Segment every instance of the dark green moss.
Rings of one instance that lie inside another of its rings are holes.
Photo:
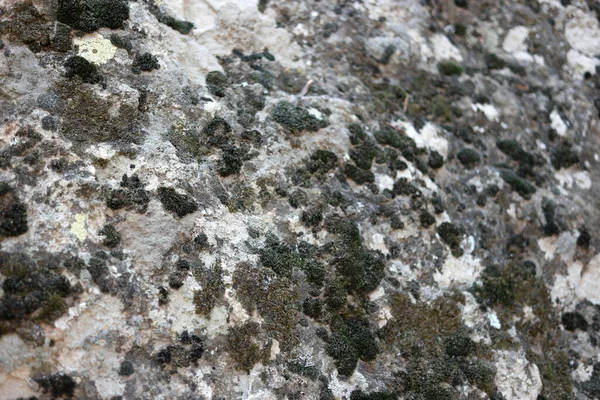
[[[456,333],[447,337],[444,343],[446,351],[446,354],[452,357],[465,357],[475,350],[475,343],[467,336],[461,332]]]
[[[247,154],[243,149],[236,146],[231,145],[224,148],[222,152],[222,157],[218,164],[218,171],[219,175],[224,176],[229,176],[240,172]]]
[[[566,330],[574,332],[574,331],[579,330],[586,331],[588,327],[588,323],[583,315],[576,311],[574,312],[569,312],[563,313],[561,317],[561,321]]]
[[[335,359],[337,369],[339,374],[343,376],[350,376],[356,367],[358,360],[369,361],[373,361],[376,357],[379,351],[379,346],[376,338],[367,321],[359,318],[350,318],[348,319],[338,319],[332,322],[331,325],[334,332],[329,340],[327,348],[327,353]]]
[[[308,316],[316,320],[320,319],[322,315],[323,309],[322,301],[317,298],[309,298],[304,301],[303,306],[303,312]]]
[[[160,69],[160,65],[158,62],[158,58],[150,53],[146,52],[146,53],[136,55],[136,57],[133,62],[131,70],[135,74],[141,74],[142,70],[148,72],[156,69]]]
[[[28,231],[27,213],[27,209],[25,205],[21,203],[13,187],[4,182],[0,182],[0,237],[10,237],[22,235]]]
[[[297,359],[291,361],[287,363],[288,370],[294,373],[308,378],[314,381],[314,380],[318,379],[321,374],[318,368],[314,365],[309,364],[306,360],[301,359]]]
[[[388,392],[379,391],[377,392],[373,392],[366,394],[360,390],[355,390],[351,393],[350,400],[397,400],[398,396],[392,393]]]
[[[467,30],[467,26],[466,26],[463,24],[459,23],[455,23],[454,26],[454,33],[455,35],[463,37],[466,36]]]
[[[495,54],[493,53],[489,53],[491,54],[486,55],[485,59],[486,65],[489,69],[502,69],[506,67],[506,62]]]
[[[216,117],[211,120],[207,126],[202,129],[202,134],[208,137],[208,143],[213,146],[217,147],[222,148],[226,147],[229,143],[231,139],[232,129],[229,123],[221,117]]]
[[[404,153],[407,150],[411,150],[414,152],[416,149],[416,145],[413,139],[387,126],[375,132],[374,135],[375,138],[380,145],[388,145],[397,149]]]
[[[294,208],[297,208],[308,204],[308,194],[304,191],[300,189],[297,189],[290,195],[288,200],[290,205]]]
[[[498,149],[499,149],[505,154],[521,164],[526,167],[531,168],[534,166],[535,160],[533,156],[522,149],[518,142],[514,140],[498,140],[496,143]]]
[[[394,183],[392,191],[394,195],[410,196],[414,198],[418,198],[422,196],[421,191],[413,184],[409,182],[407,178],[401,178]]]
[[[457,153],[457,157],[461,164],[469,168],[479,164],[481,161],[481,157],[479,153],[473,149],[469,148],[463,148]]]
[[[188,214],[193,213],[198,209],[197,203],[189,196],[185,194],[178,194],[174,188],[158,187],[157,193],[164,209],[173,213],[178,217],[182,217]]]
[[[422,227],[424,228],[428,228],[436,222],[435,217],[427,211],[425,210],[424,210],[420,213],[419,218]]]
[[[378,155],[377,148],[371,144],[364,144],[353,148],[349,150],[349,155],[352,161],[360,168],[365,170],[369,170],[372,165],[373,159]]]
[[[457,76],[462,74],[463,70],[463,69],[459,64],[454,61],[450,60],[446,60],[448,61],[443,61],[439,63],[438,63],[437,67],[439,72],[444,75],[451,76]]]
[[[523,198],[528,199],[537,191],[535,187],[530,182],[523,178],[519,176],[514,172],[510,170],[506,169],[500,169],[500,175],[502,178],[512,189],[514,191],[521,195]]]
[[[327,121],[318,119],[309,113],[306,109],[292,104],[286,101],[280,101],[273,109],[271,113],[274,120],[289,130],[293,133],[298,133],[305,131],[315,132],[328,125]]]
[[[562,168],[568,168],[575,164],[579,163],[580,159],[578,154],[574,151],[569,143],[562,143],[557,147],[552,150],[551,155],[551,164],[556,170],[560,170]]]
[[[112,29],[119,29],[123,27],[123,22],[129,18],[129,7],[127,1],[123,0],[58,0],[56,15],[57,20],[74,28],[87,32],[93,32],[102,27],[106,27]]]
[[[268,235],[264,247],[259,252],[261,263],[266,267],[271,269],[278,274],[289,277],[295,268],[304,272],[309,282],[318,286],[322,286],[324,278],[324,268],[322,264],[312,259],[311,254],[303,254],[292,248],[282,243],[274,235]]]
[[[100,232],[100,235],[104,236],[102,243],[106,246],[110,248],[114,248],[114,247],[118,246],[121,241],[121,235],[112,224],[106,224]]]
[[[180,20],[170,16],[165,15],[158,21],[168,26],[182,34],[187,34],[191,32],[191,30],[195,27],[193,23],[188,21]]]
[[[367,136],[362,128],[359,124],[354,123],[347,126],[347,128],[350,133],[349,138],[352,145],[356,145],[363,142],[367,139]]]
[[[195,265],[193,269],[193,273],[196,280],[200,285],[202,289],[194,292],[194,302],[197,314],[208,316],[214,307],[225,292],[225,286],[222,279],[223,271],[221,267],[218,264],[211,268],[204,267],[203,265]]]
[[[357,351],[346,337],[342,335],[333,335],[329,340],[326,350],[329,355],[334,358],[336,367],[338,372],[341,376],[350,376],[354,371],[359,360]]]
[[[390,227],[393,229],[404,229],[405,225],[404,224],[398,215],[395,215],[391,217],[390,222]]]
[[[301,220],[303,224],[307,227],[311,228],[315,228],[319,226],[323,219],[323,216],[321,211],[317,209],[313,209],[311,210],[307,210],[302,213]]]
[[[434,169],[438,169],[442,167],[444,163],[444,161],[443,156],[436,151],[435,150],[431,150],[429,154],[428,164],[429,166],[430,167]]]
[[[460,245],[464,231],[460,227],[448,222],[444,222],[438,226],[436,230],[441,239],[445,243],[453,250],[453,254],[458,255],[462,255],[462,250],[460,249]]]
[[[433,97],[429,103],[428,107],[428,111],[441,121],[448,122],[452,120],[453,116],[452,108],[445,97],[441,95],[438,95]]]
[[[249,373],[255,364],[259,362],[268,360],[270,353],[270,346],[260,343],[257,338],[260,332],[259,324],[253,321],[250,321],[240,326],[230,328],[227,337],[227,348],[230,355],[236,363],[236,367]]]
[[[133,374],[135,372],[134,367],[132,362],[127,360],[125,360],[121,362],[118,373],[121,376],[129,376]]]
[[[143,189],[144,185],[139,178],[135,174],[130,177],[124,174],[120,185],[120,189],[109,190],[107,194],[107,198],[106,202],[108,207],[115,210],[122,209],[130,209],[140,213],[145,213],[147,209],[150,198],[148,193]]]
[[[66,71],[65,77],[72,78],[76,76],[80,78],[82,82],[92,84],[99,83],[103,83],[103,78],[100,74],[97,67],[84,58],[80,56],[71,56],[64,64]]]
[[[210,93],[218,97],[224,97],[226,94],[226,89],[229,85],[228,79],[226,75],[219,71],[212,71],[207,74],[206,79],[206,84]]]
[[[556,206],[554,202],[548,198],[544,197],[541,204],[544,217],[545,221],[544,228],[544,235],[547,236],[558,235],[561,230],[556,220]]]
[[[318,173],[322,174],[326,173],[337,166],[338,160],[336,154],[330,151],[324,150],[316,150],[310,157],[306,164],[308,171],[312,174]]]
[[[88,263],[88,270],[92,278],[92,280],[99,288],[103,293],[109,293],[111,288],[111,284],[110,273],[105,261],[98,258],[91,258]]]
[[[375,178],[374,174],[370,171],[359,168],[352,164],[349,163],[344,166],[344,173],[348,178],[352,179],[355,183],[360,185],[374,182]]]
[[[63,373],[56,373],[56,374],[34,377],[35,382],[39,385],[44,393],[49,393],[54,398],[72,398],[74,394],[77,384],[71,377]]]
[[[133,46],[131,41],[127,36],[115,34],[111,34],[110,39],[111,42],[115,47],[123,49],[127,51],[131,51],[133,48]]]

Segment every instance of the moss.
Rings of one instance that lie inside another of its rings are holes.
[[[44,393],[49,393],[54,398],[69,398],[73,397],[77,384],[70,376],[62,373],[56,373],[56,374],[34,377],[35,382],[39,385]]]
[[[470,355],[475,349],[475,343],[466,335],[462,332],[458,332],[450,336],[446,337],[444,344],[447,355],[451,357],[466,357]]]
[[[146,53],[136,55],[132,65],[131,71],[135,74],[141,74],[142,70],[148,72],[156,69],[160,69],[160,65],[158,62],[158,58],[150,53],[146,52]]]
[[[386,126],[386,127],[375,132],[374,135],[375,138],[380,145],[388,145],[397,149],[404,153],[406,151],[411,149],[413,153],[416,149],[416,145],[413,139],[393,129]]]
[[[452,110],[447,100],[444,96],[440,95],[436,95],[430,100],[428,110],[437,118],[442,121],[448,122],[452,120],[453,116]]]
[[[111,97],[105,98],[97,95],[87,87],[71,81],[57,83],[55,87],[65,105],[59,109],[58,114],[62,118],[60,133],[68,139],[78,145],[86,145],[92,143],[110,142],[117,143],[140,143],[142,139],[142,133],[140,127],[140,114],[137,107]]]
[[[290,205],[294,208],[297,208],[308,204],[308,194],[304,191],[300,189],[297,189],[290,195],[288,200]]]
[[[107,224],[101,229],[100,234],[105,237],[102,242],[106,247],[113,248],[118,246],[121,241],[121,235],[112,224]]]
[[[118,48],[123,49],[129,52],[133,49],[133,46],[131,41],[127,36],[115,34],[111,34],[110,36],[110,40],[113,45]]]
[[[243,165],[243,162],[246,156],[246,152],[243,149],[236,146],[226,146],[223,150],[221,159],[218,164],[218,171],[219,175],[223,176],[227,176],[239,173]]]
[[[544,229],[544,235],[547,236],[558,235],[561,229],[560,228],[556,221],[555,212],[556,214],[556,206],[554,202],[548,198],[544,197],[541,205],[545,220]]]
[[[59,294],[53,294],[46,300],[42,304],[40,309],[36,313],[35,319],[43,322],[50,323],[62,316],[66,312],[67,308],[64,298]]]
[[[328,283],[325,290],[325,300],[326,304],[331,311],[335,311],[339,310],[345,306],[347,302],[348,291],[346,289],[342,281],[337,279],[336,281]]]
[[[188,214],[194,213],[198,209],[198,205],[191,197],[186,194],[180,194],[176,192],[174,188],[158,187],[157,193],[164,209],[172,213],[181,218]]]
[[[207,74],[206,79],[206,84],[210,93],[218,97],[224,97],[226,93],[225,91],[229,84],[228,79],[226,75],[219,71],[212,71]]]
[[[559,170],[562,168],[568,168],[580,162],[579,156],[571,147],[570,143],[561,143],[560,145],[552,150],[550,158],[551,159],[551,163],[555,170]]]
[[[208,143],[213,146],[220,148],[225,148],[229,143],[231,139],[232,129],[229,123],[224,119],[219,117],[215,117],[203,128],[202,133],[204,135],[208,138]]]
[[[140,213],[145,213],[147,209],[150,198],[147,192],[143,189],[144,185],[136,174],[129,177],[124,173],[120,185],[120,189],[114,189],[108,190],[106,202],[108,207],[114,210],[123,209],[134,210]]]
[[[435,217],[427,211],[426,210],[422,210],[419,216],[420,223],[423,228],[428,228],[436,222]]]
[[[395,230],[400,229],[404,229],[405,225],[404,224],[398,215],[395,215],[391,217],[390,222],[390,227]]]
[[[355,183],[360,185],[374,182],[375,178],[374,174],[370,171],[359,168],[354,165],[349,163],[345,165],[344,170],[344,174],[355,182]]]
[[[329,340],[326,350],[329,355],[334,358],[336,367],[339,375],[344,376],[350,376],[354,371],[358,362],[358,355],[356,350],[345,336],[341,335],[333,335]]]
[[[470,168],[477,165],[481,162],[481,158],[480,154],[476,151],[470,148],[463,148],[457,153],[457,157],[463,166]]]
[[[280,101],[273,109],[271,113],[274,120],[289,130],[293,133],[298,133],[305,131],[315,132],[322,128],[327,126],[329,124],[325,120],[321,120],[310,114],[307,110],[286,101]]]
[[[290,372],[306,377],[314,381],[319,378],[321,374],[319,370],[315,365],[309,364],[306,360],[300,359],[295,359],[287,363],[287,367]]]
[[[429,166],[430,167],[434,169],[438,169],[442,167],[444,163],[444,161],[443,156],[436,151],[435,150],[431,150],[429,154],[428,164]]]
[[[268,360],[270,353],[270,346],[259,342],[257,338],[260,332],[260,325],[252,320],[240,326],[229,328],[227,339],[227,350],[236,363],[236,368],[250,373],[255,364]]]
[[[317,209],[313,209],[311,210],[307,210],[303,212],[301,216],[301,220],[304,225],[309,228],[315,228],[319,226],[323,219],[323,216],[321,211]]]
[[[309,282],[318,286],[323,285],[324,275],[324,268],[322,264],[312,259],[309,254],[302,254],[295,249],[282,243],[274,235],[268,235],[264,247],[259,250],[259,255],[262,265],[272,270],[279,275],[290,277],[295,269],[303,271],[306,275]]]
[[[87,32],[94,32],[100,28],[105,27],[112,29],[119,29],[123,27],[123,22],[129,18],[129,7],[127,1],[123,0],[58,0],[56,15],[57,20],[74,28]]]
[[[579,330],[586,331],[588,327],[588,324],[584,316],[580,312],[574,311],[576,312],[569,312],[563,313],[561,317],[561,321],[566,330],[574,332],[574,331]]]
[[[535,161],[533,156],[522,149],[518,142],[514,140],[498,140],[496,143],[497,148],[505,154],[510,157],[514,160],[530,168],[534,165]]]
[[[7,34],[9,38],[15,41],[19,41],[28,46],[31,51],[35,53],[54,47],[52,38],[53,32],[53,27],[49,15],[43,11],[39,11],[31,2],[24,2],[15,5],[12,9],[8,19],[2,20],[2,26],[0,33]],[[66,51],[59,46],[61,51]]]
[[[487,68],[492,69],[502,69],[506,67],[506,62],[495,54],[494,53],[486,54],[485,61]]]
[[[221,267],[218,264],[211,268],[208,268],[201,265],[195,266],[193,270],[194,276],[196,280],[200,285],[201,289],[194,292],[194,302],[197,314],[208,316],[214,307],[225,292],[225,286],[222,279],[223,271]]]
[[[455,23],[454,26],[454,33],[455,35],[463,37],[466,36],[467,32],[467,26],[463,24],[459,23]]]
[[[392,191],[394,195],[399,195],[410,196],[414,198],[418,198],[422,196],[422,194],[420,190],[406,178],[401,178],[394,183]]]
[[[92,281],[98,286],[102,293],[109,293],[111,288],[111,283],[109,270],[107,266],[105,261],[98,258],[91,258],[88,263],[88,270],[92,278]]]
[[[195,27],[193,23],[188,21],[180,20],[170,16],[165,15],[158,21],[166,25],[182,34],[186,34],[190,33],[193,28]]]
[[[272,337],[279,341],[282,351],[290,351],[298,342],[298,336],[296,330],[296,324],[298,320],[298,311],[296,305],[298,294],[296,288],[289,279],[276,275],[262,268],[257,268],[243,263],[238,265],[233,276],[233,285],[240,303],[251,313],[257,310],[264,320],[264,330]]]
[[[322,315],[323,310],[323,306],[322,301],[317,298],[307,298],[303,303],[303,312],[308,316],[316,320],[320,319]]]
[[[251,186],[242,184],[236,184],[232,189],[230,197],[227,201],[227,205],[229,209],[232,213],[241,211],[250,210],[252,206],[256,200],[256,195],[254,191]]]
[[[448,245],[452,250],[454,255],[458,256],[462,255],[462,250],[460,249],[460,245],[464,231],[460,227],[448,222],[444,222],[438,226],[436,230],[442,241]]]
[[[359,318],[351,318],[347,319],[338,319],[332,322],[331,326],[334,332],[329,340],[327,348],[327,353],[335,359],[336,366],[340,375],[345,376],[350,376],[356,367],[358,360],[370,361],[374,360],[379,351],[379,347],[376,338],[367,321]]]
[[[21,202],[17,196],[15,189],[5,182],[0,182],[0,237],[9,237],[20,236],[28,231],[27,210],[26,206]]]
[[[97,67],[84,58],[80,56],[72,56],[65,62],[64,66],[66,70],[65,76],[68,78],[72,78],[76,76],[80,78],[82,82],[91,84],[102,83],[104,79],[100,74]]]
[[[398,396],[392,393],[383,391],[373,392],[366,394],[360,390],[354,390],[350,396],[350,400],[397,400]]]
[[[349,137],[350,141],[352,145],[356,145],[363,142],[367,139],[367,136],[362,128],[359,124],[355,123],[348,125],[347,128],[350,134]]]
[[[462,74],[463,70],[463,69],[459,64],[452,60],[448,60],[438,63],[437,67],[439,72],[444,75],[451,76],[457,76]]]
[[[506,169],[500,169],[500,175],[505,182],[516,192],[524,198],[527,199],[531,198],[531,195],[537,191],[535,187],[530,182],[523,178],[519,176],[514,172],[510,170]]]
[[[306,164],[308,171],[312,174],[318,173],[322,174],[326,173],[337,166],[338,160],[336,154],[330,151],[320,149],[314,152],[310,157]]]
[[[135,371],[134,366],[132,362],[127,360],[125,360],[121,362],[118,373],[121,376],[128,376],[132,375]]]
[[[352,161],[360,168],[365,170],[369,170],[371,168],[373,160],[378,154],[376,147],[370,144],[365,144],[353,148],[349,150],[349,155]]]

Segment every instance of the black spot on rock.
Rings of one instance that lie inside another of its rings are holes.
[[[164,209],[173,213],[179,217],[182,217],[188,214],[195,212],[198,208],[197,204],[190,196],[177,193],[174,188],[159,187],[157,191],[159,198],[163,205]]]
[[[107,224],[101,229],[100,234],[104,236],[102,243],[106,246],[110,248],[116,247],[120,243],[121,239],[121,235],[112,224]]]
[[[325,120],[321,120],[312,115],[304,108],[295,105],[286,101],[280,101],[274,108],[271,113],[274,120],[289,130],[293,133],[298,133],[304,131],[308,131],[315,132],[329,124]]]
[[[0,183],[0,237],[14,236],[18,236],[27,232],[28,231],[27,214],[27,209],[19,200],[14,189],[9,184],[2,182],[4,183]]]
[[[129,376],[133,374],[134,372],[134,367],[132,362],[130,361],[124,360],[126,361],[121,362],[120,367],[118,373],[121,376]]]
[[[129,7],[127,1],[123,0],[58,0],[58,5],[56,13],[57,20],[74,28],[87,32],[93,32],[102,27],[106,27],[112,29],[119,29],[123,27],[123,22],[129,18]]]
[[[141,55],[137,55],[132,65],[132,72],[135,74],[141,74],[142,70],[147,72],[161,68],[158,62],[158,58],[150,53],[147,52]]]
[[[461,164],[469,168],[474,166],[480,163],[481,159],[480,154],[476,151],[472,149],[468,148],[463,148],[457,153],[457,157]]]
[[[578,312],[567,312],[562,314],[561,321],[566,330],[571,331],[575,331],[578,329],[583,331],[587,331],[588,324],[584,316]]]
[[[99,73],[97,67],[84,58],[80,56],[72,56],[65,62],[66,74],[65,76],[68,78],[72,78],[76,76],[81,78],[82,82],[87,83],[94,84],[103,82],[103,77]]]
[[[65,374],[61,373],[45,376],[34,378],[34,379],[40,386],[45,393],[49,393],[55,398],[70,398],[73,396],[76,386],[75,380],[69,376]]]

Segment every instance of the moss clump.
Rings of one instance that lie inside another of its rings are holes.
[[[242,167],[247,154],[245,150],[236,146],[231,145],[224,148],[222,152],[222,158],[218,163],[218,167],[217,167],[219,175],[224,177],[239,173]]]
[[[193,23],[188,21],[179,20],[171,16],[165,15],[159,18],[159,23],[160,22],[166,25],[182,34],[186,34],[190,33],[193,28],[195,27]]]
[[[303,108],[286,101],[280,101],[273,109],[271,113],[274,120],[289,130],[293,133],[298,133],[305,131],[315,132],[328,125],[327,121],[318,119]]]
[[[92,84],[99,83],[103,83],[103,78],[98,71],[97,67],[84,58],[80,56],[71,56],[64,64],[66,71],[65,77],[72,78],[76,76],[80,78],[82,82]]]
[[[303,254],[296,250],[282,243],[274,235],[268,235],[265,243],[265,247],[259,250],[259,254],[262,265],[271,269],[279,275],[290,277],[295,268],[304,272],[309,282],[317,286],[322,286],[324,278],[324,268],[322,264],[311,258],[310,254]]]
[[[352,145],[356,145],[363,142],[367,139],[367,136],[362,128],[359,124],[354,123],[347,126],[347,128],[350,133],[349,138]]]
[[[355,183],[360,185],[374,182],[375,178],[374,174],[370,171],[359,168],[352,164],[346,164],[344,168],[344,174],[355,182]]]
[[[439,63],[438,63],[437,67],[439,72],[444,75],[451,76],[458,76],[462,74],[463,70],[463,69],[459,64],[452,60],[446,60],[448,61],[443,61]]]
[[[529,153],[523,150],[516,140],[498,140],[496,143],[497,148],[505,154],[510,157],[524,166],[530,168],[534,166],[535,160],[533,156]]]
[[[118,373],[121,376],[128,376],[132,375],[135,371],[134,366],[132,362],[127,360],[125,360],[121,362]]]
[[[140,55],[138,54],[134,60],[133,64],[131,69],[134,74],[141,74],[142,70],[148,72],[156,69],[160,69],[160,65],[158,62],[158,58],[150,53],[147,52]]]
[[[575,311],[576,312],[569,312],[563,313],[561,317],[561,321],[566,330],[574,332],[574,331],[579,330],[586,331],[588,327],[588,323],[584,316],[580,313]]]
[[[158,187],[157,193],[162,204],[165,210],[173,213],[180,218],[188,214],[193,213],[198,209],[197,203],[189,196],[185,194],[180,194],[176,192],[174,188]]]
[[[442,241],[448,245],[451,249],[454,256],[458,257],[464,252],[460,249],[460,245],[464,231],[460,227],[448,222],[444,222],[438,226],[436,230]]]
[[[443,156],[433,149],[429,154],[428,164],[429,166],[430,167],[434,169],[438,169],[442,167],[444,163],[444,161]]]
[[[76,387],[76,382],[68,375],[61,373],[56,373],[56,374],[34,377],[35,382],[39,384],[44,393],[49,393],[54,398],[69,398],[73,397]]]
[[[98,258],[91,258],[88,263],[88,267],[87,268],[92,278],[92,281],[98,286],[102,293],[109,293],[111,289],[110,273],[105,261]]]
[[[572,149],[570,144],[566,143],[562,143],[561,145],[553,149],[551,153],[551,164],[556,170],[560,170],[562,168],[568,168],[575,164],[579,163],[580,159],[578,154]]]
[[[429,103],[429,107],[428,108],[429,112],[433,114],[437,118],[442,121],[448,122],[452,120],[453,116],[453,113],[450,105],[445,97],[441,95],[436,95],[438,96],[433,97]]]
[[[404,229],[405,225],[398,215],[395,215],[390,218],[390,227],[395,230],[400,229]]]
[[[194,291],[194,302],[196,309],[196,313],[201,315],[208,316],[216,304],[218,300],[222,297],[225,292],[225,286],[222,279],[223,271],[221,267],[218,264],[211,268],[204,267],[203,265],[198,265],[194,267],[193,271],[195,279],[200,284],[201,290]]]
[[[71,81],[57,83],[55,88],[60,96],[64,100],[64,106],[59,109],[58,114],[62,118],[60,133],[68,139],[78,145],[86,145],[92,143],[110,142],[119,143],[140,143],[142,139],[142,133],[140,127],[140,113],[136,105],[122,102],[120,98],[110,96],[106,98],[97,95],[84,85]],[[96,78],[90,78],[93,82]]]
[[[376,392],[372,392],[367,394],[359,390],[355,390],[351,393],[350,400],[397,400],[398,396],[392,393],[380,391]]]
[[[216,117],[211,120],[207,126],[203,128],[202,133],[204,135],[208,138],[208,144],[219,148],[223,148],[227,146],[231,139],[232,129],[229,123],[221,117]]]
[[[326,173],[337,166],[338,160],[336,154],[330,151],[324,150],[317,150],[311,155],[309,160],[306,162],[307,170],[312,174],[318,173],[322,174]]]
[[[26,206],[19,201],[15,189],[3,181],[0,185],[0,237],[10,237],[22,235],[28,231],[27,212]]]
[[[127,36],[123,36],[116,34],[111,34],[110,39],[111,43],[116,47],[127,51],[131,51],[133,49],[133,45],[131,41]]]
[[[407,151],[411,151],[414,153],[416,149],[416,145],[413,139],[393,129],[386,126],[382,129],[375,132],[374,135],[375,138],[380,145],[388,145],[395,148],[399,150],[404,154]]]
[[[481,162],[481,158],[480,154],[476,151],[470,148],[463,148],[457,153],[457,157],[461,164],[467,168],[471,168],[477,165]]]
[[[257,310],[264,320],[264,331],[279,341],[283,351],[290,351],[298,342],[298,335],[296,331],[296,325],[298,321],[298,310],[296,304],[298,297],[296,286],[287,278],[274,274],[268,270],[261,268],[253,267],[248,264],[243,263],[238,265],[233,277],[233,285],[240,303],[251,313]]]
[[[257,339],[261,331],[259,324],[253,321],[250,321],[240,326],[229,328],[227,339],[227,348],[230,355],[236,363],[236,368],[250,373],[255,364],[262,361],[266,363],[270,355],[270,344],[266,343],[262,343]]]
[[[308,316],[316,320],[320,319],[322,315],[323,309],[323,305],[321,300],[317,298],[307,298],[303,303],[303,312]]]
[[[212,71],[207,74],[206,79],[206,84],[210,93],[218,97],[224,97],[226,94],[225,90],[229,85],[228,79],[226,75],[219,71]]]
[[[126,208],[141,213],[145,213],[147,209],[150,198],[147,192],[143,188],[144,185],[141,181],[138,176],[134,174],[129,178],[125,173],[120,184],[120,189],[113,189],[108,191],[106,203],[109,208],[116,210]]]
[[[129,18],[129,9],[127,1],[123,0],[58,0],[58,6],[56,12],[56,16],[57,20],[74,28],[87,32],[93,32],[102,27],[106,27],[112,29],[119,29],[123,27],[123,22]]]
[[[352,161],[360,168],[365,170],[369,170],[372,165],[373,159],[378,156],[378,151],[377,147],[369,143],[367,143],[360,145],[353,148],[349,150],[349,155]]]
[[[339,319],[332,322],[332,329],[334,332],[330,338],[326,349],[328,354],[335,359],[336,366],[339,374],[343,376],[350,376],[354,371],[359,359],[365,361],[373,361],[379,352],[379,347],[376,338],[367,321],[356,318],[345,319]]]
[[[527,199],[531,198],[531,195],[537,191],[535,187],[529,182],[525,179],[519,176],[514,172],[510,170],[506,169],[500,169],[500,175],[505,182],[516,192],[524,198]]]
[[[419,219],[422,227],[424,228],[428,228],[436,222],[435,217],[430,213],[426,210],[422,210],[420,214],[419,215]]]
[[[323,216],[321,211],[317,209],[313,209],[311,210],[307,210],[302,213],[301,220],[304,225],[309,228],[315,228],[319,226],[323,219]]]
[[[118,246],[121,241],[121,235],[112,224],[107,224],[101,229],[100,234],[105,237],[102,242],[106,247],[113,248]]]
[[[493,53],[489,53],[491,54],[486,55],[485,60],[487,68],[492,69],[502,69],[506,67],[507,65],[506,61],[505,61]]]
[[[308,195],[306,192],[300,189],[297,189],[290,195],[288,200],[290,205],[294,208],[297,208],[301,206],[307,205],[309,200]]]

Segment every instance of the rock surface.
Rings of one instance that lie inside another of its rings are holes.
[[[0,2],[0,399],[444,399],[592,399],[600,397],[600,241],[593,234],[600,226],[600,5],[594,0],[444,1],[392,0],[337,1],[297,0],[41,0]]]

